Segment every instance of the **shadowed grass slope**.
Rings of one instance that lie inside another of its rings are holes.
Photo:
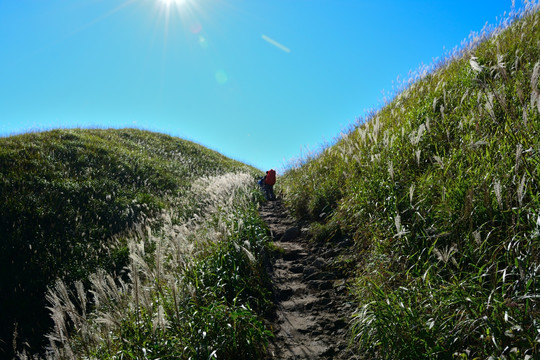
[[[119,272],[128,262],[129,251],[126,240],[118,236],[136,224],[145,223],[175,205],[175,201],[190,189],[192,182],[201,177],[241,171],[256,174],[256,170],[196,144],[166,135],[131,129],[116,130],[58,130],[0,138],[0,306],[3,314],[0,321],[0,353],[9,352],[16,323],[19,342],[28,341],[33,348],[42,342],[43,334],[52,323],[45,309],[45,290],[55,279],[61,278],[69,282],[84,279],[98,267],[112,273]],[[187,216],[191,210],[190,204],[185,204],[181,211]]]
[[[352,287],[360,304],[353,321],[354,343],[364,355],[387,359],[478,358],[537,358],[540,353],[540,240],[540,86],[540,16],[537,5],[532,4],[526,11],[503,28],[496,29],[489,37],[415,82],[380,110],[318,155],[288,170],[282,186],[288,204],[298,216],[309,217],[318,236],[329,240],[342,235],[353,238],[359,250],[356,284]]]

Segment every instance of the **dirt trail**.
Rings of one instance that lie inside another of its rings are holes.
[[[282,249],[282,255],[272,259],[272,265],[269,270],[273,283],[273,288],[276,311],[272,324],[275,337],[269,347],[268,359],[353,359],[354,357],[347,349],[349,317],[353,308],[353,304],[347,301],[345,281],[342,274],[332,266],[334,258],[350,245],[346,241],[333,246],[315,246],[309,242],[307,235],[291,218],[279,200],[274,202],[268,202],[261,206],[260,215],[270,228],[275,244]]]

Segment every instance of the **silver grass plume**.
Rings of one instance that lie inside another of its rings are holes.
[[[481,234],[480,231],[476,230],[477,231],[473,231],[473,234],[472,232],[476,244],[478,245],[476,246],[481,246],[482,244]]]
[[[397,214],[394,219],[396,229],[399,234],[401,231],[401,218],[399,214]]]
[[[538,89],[538,82],[540,74],[540,61],[535,64],[531,78],[531,107],[534,108],[536,104],[539,113],[540,111],[540,92]]]
[[[399,214],[396,214],[394,221],[397,232],[394,236],[395,237],[401,238],[404,235],[408,233],[408,232],[405,227],[401,224],[401,218]]]
[[[420,162],[421,150],[419,149],[415,151],[415,155],[416,159],[418,165],[420,165]]]
[[[495,179],[494,184],[494,190],[499,207],[502,207],[502,193],[501,184],[499,180],[497,179]]]
[[[523,200],[525,193],[526,176],[524,174],[518,186],[517,190],[518,202],[520,207],[524,206],[523,205]]]
[[[444,169],[444,164],[443,159],[439,156],[438,155],[434,155],[433,158],[441,168],[442,169]]]
[[[457,252],[457,248],[456,244],[452,244],[451,246],[447,246],[444,248],[439,249],[434,247],[433,251],[439,261],[443,262],[445,265],[450,261],[452,261],[456,266],[458,265],[456,261],[452,255]]]
[[[485,108],[491,117],[494,121],[498,121],[497,120],[494,109],[494,103],[493,98],[494,100],[494,94],[491,92],[490,91],[487,95],[487,102],[486,100]]]
[[[420,141],[424,132],[425,132],[426,128],[425,124],[421,124],[417,130],[416,131],[412,131],[410,135],[409,134],[410,141],[413,146],[416,146]]]
[[[152,330],[154,334],[157,330],[161,330],[163,331],[167,330],[168,322],[165,316],[165,312],[163,307],[162,304],[159,304],[156,312],[152,321]]]
[[[472,56],[469,61],[471,67],[474,72],[478,73],[482,72],[484,68],[477,62],[477,57]]]
[[[506,69],[506,65],[504,61],[504,57],[502,54],[498,54],[497,57],[497,64],[494,66],[496,70],[500,73],[504,80],[507,76]]]
[[[515,169],[516,173],[518,170],[520,165],[522,153],[522,145],[520,144],[518,144],[516,148]]]

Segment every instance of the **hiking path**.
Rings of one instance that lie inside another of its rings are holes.
[[[275,306],[274,316],[270,320],[274,338],[270,341],[267,359],[355,359],[347,347],[349,334],[349,318],[354,308],[347,295],[346,278],[332,265],[335,259],[351,245],[347,242],[315,245],[310,240],[306,229],[302,229],[289,215],[280,200],[264,203],[259,210],[261,216],[271,230],[274,243],[278,248],[268,267],[268,271],[273,283],[273,294]]]

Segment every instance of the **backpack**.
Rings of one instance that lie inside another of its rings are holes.
[[[268,185],[274,185],[276,181],[276,174],[275,170],[272,169],[267,172],[265,183]]]

